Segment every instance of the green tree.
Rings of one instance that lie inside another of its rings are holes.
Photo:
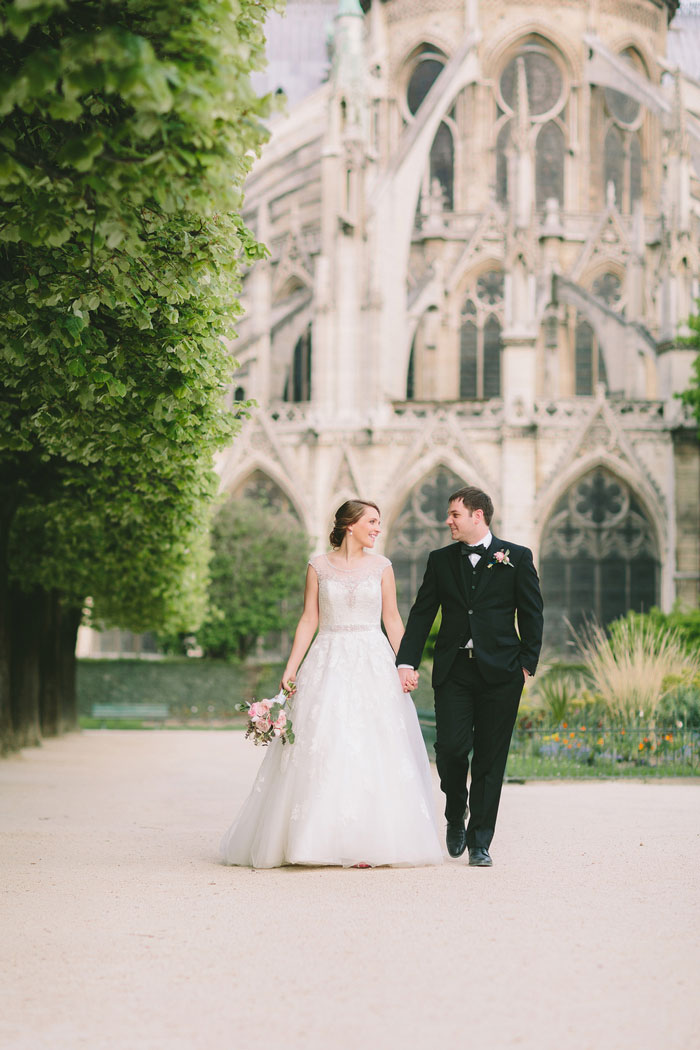
[[[309,542],[299,523],[290,515],[274,508],[264,507],[249,499],[226,502],[215,518],[212,531],[213,558],[211,562],[210,611],[197,636],[206,654],[215,657],[242,660],[251,653],[259,637],[271,631],[292,627],[301,613],[307,560],[310,552]]]
[[[700,356],[699,352],[694,361],[689,388],[681,393],[680,397],[684,404],[690,407],[700,428]],[[700,316],[696,314],[689,317],[687,323],[693,334],[682,340],[684,345],[695,347],[700,351]]]
[[[241,266],[264,253],[240,218],[242,183],[263,140],[266,102],[255,97],[248,74],[263,62],[263,19],[276,0],[122,0],[111,3],[2,0],[0,13],[0,387],[0,749],[34,740],[75,721],[72,656],[81,607],[90,595],[96,621],[135,629],[195,627],[204,609],[209,511],[217,486],[212,467],[213,452],[230,439],[238,423],[223,401],[234,363],[226,346],[237,313]]]

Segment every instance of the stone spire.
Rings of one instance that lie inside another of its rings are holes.
[[[358,0],[339,0],[338,7],[334,20],[333,59],[331,78],[341,109],[340,133],[343,138],[365,138],[365,69],[363,35],[364,28],[363,23],[364,16]]]

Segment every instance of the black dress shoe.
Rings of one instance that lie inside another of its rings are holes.
[[[487,849],[482,847],[469,847],[469,866],[480,866],[487,867],[492,866],[493,863],[491,858]]]
[[[454,858],[460,857],[464,852],[467,846],[466,835],[466,829],[464,824],[452,824],[448,823],[446,831],[446,844],[449,855]]]

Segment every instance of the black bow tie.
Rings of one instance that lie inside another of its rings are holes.
[[[465,543],[461,543],[461,550],[463,555],[468,557],[469,555],[474,554],[481,556],[485,553],[485,548],[483,544],[469,545]]]

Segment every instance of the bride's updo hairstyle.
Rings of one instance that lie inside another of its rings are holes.
[[[379,509],[374,502],[357,499],[351,499],[342,504],[336,511],[334,525],[329,537],[331,546],[335,549],[340,548],[348,528],[360,520],[368,507],[374,508],[379,515]]]

